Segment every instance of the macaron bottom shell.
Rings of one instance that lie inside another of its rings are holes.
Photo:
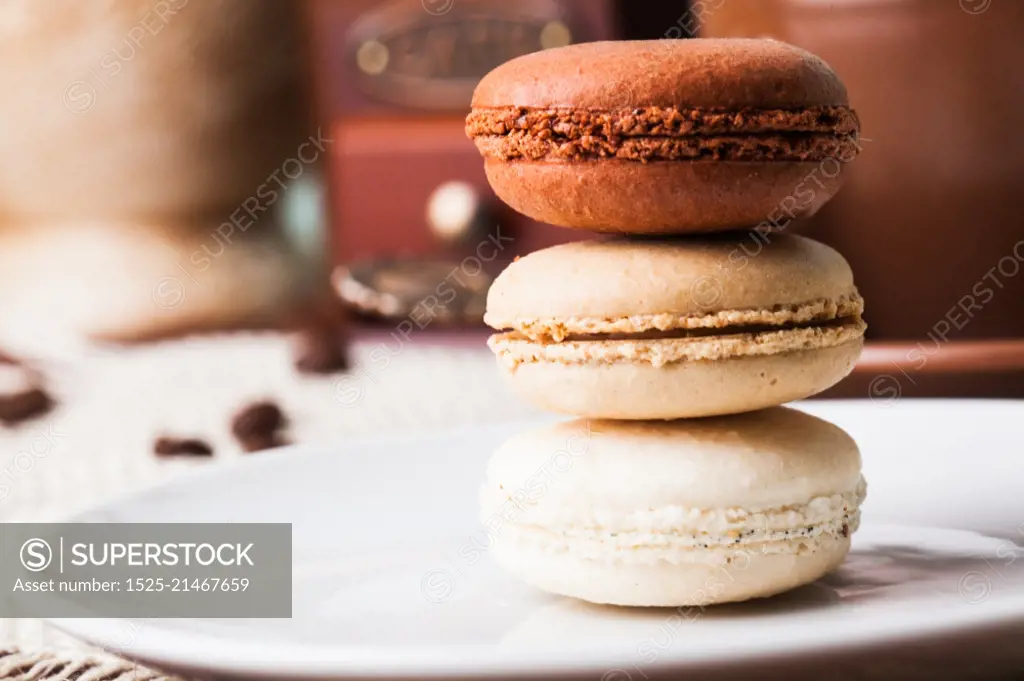
[[[539,221],[560,226],[604,232],[659,234],[700,233],[744,228],[813,215],[838,191],[842,180],[841,163],[836,158],[820,162],[779,161],[745,162],[668,161],[643,163],[611,159],[568,162],[546,161],[508,161],[488,159],[484,165],[490,184],[501,200],[517,211]]]
[[[859,339],[838,346],[765,355],[678,362],[657,366],[647,362],[632,362],[567,364],[552,362],[523,362],[511,368],[499,359],[514,389],[524,400],[541,409],[590,418],[634,420],[692,418],[746,412],[782,404],[814,395],[832,386],[850,373],[862,350],[864,340]]]
[[[851,547],[849,537],[823,537],[811,552],[795,553],[763,553],[755,549],[726,549],[722,560],[679,563],[662,560],[646,563],[610,558],[606,560],[573,556],[570,552],[551,552],[532,542],[511,542],[500,536],[491,550],[498,565],[521,580],[544,591],[599,604],[641,607],[695,607],[693,614],[696,618],[703,606],[768,597],[811,583],[837,568],[843,561]]]

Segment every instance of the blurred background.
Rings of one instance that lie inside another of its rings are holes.
[[[15,365],[37,370],[19,383],[42,389],[46,371],[72,376],[83,357],[137,357],[142,346],[148,367],[175,352],[169,338],[215,338],[230,344],[232,358],[271,334],[287,334],[295,375],[329,376],[334,402],[355,401],[404,347],[444,348],[432,366],[414,362],[419,376],[430,371],[456,382],[469,361],[484,361],[483,299],[491,279],[512,257],[578,236],[574,232],[535,223],[503,207],[487,186],[478,152],[462,131],[472,89],[486,71],[519,54],[591,40],[721,36],[775,37],[819,53],[843,76],[862,121],[863,152],[848,168],[845,189],[813,219],[787,227],[830,243],[850,259],[867,305],[870,344],[856,373],[828,394],[888,400],[905,396],[1024,396],[1024,230],[1021,219],[1024,154],[1024,4],[1009,0],[699,0],[688,3],[614,0],[104,0],[5,0],[0,11],[0,158],[0,351]],[[5,396],[16,416],[50,407],[55,395],[31,398],[15,390]],[[237,380],[221,361],[220,383]],[[337,379],[362,372],[370,378],[357,383]],[[250,371],[269,371],[261,358]]]
[[[0,519],[48,520],[149,485],[211,457],[241,456],[290,442],[343,441],[350,436],[526,417],[530,410],[506,391],[484,342],[483,301],[491,279],[512,257],[580,235],[531,221],[501,206],[486,184],[482,161],[463,129],[473,87],[488,70],[520,54],[584,41],[732,36],[775,37],[817,52],[840,73],[862,121],[862,153],[844,172],[846,188],[813,219],[787,226],[833,245],[849,259],[867,304],[869,344],[855,373],[827,394],[868,399],[884,409],[905,396],[1024,397],[1024,39],[1024,3],[1013,0],[515,0],[4,0],[0,5],[0,257]],[[37,621],[0,619],[0,644],[51,645]]]

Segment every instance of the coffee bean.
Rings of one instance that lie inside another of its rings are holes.
[[[248,405],[237,413],[232,420],[231,427],[232,432],[244,451],[253,452],[280,446],[287,443],[280,437],[279,432],[287,423],[287,419],[279,407],[273,401],[260,401]]]
[[[154,453],[159,456],[213,456],[213,450],[211,446],[203,440],[196,438],[182,438],[170,436],[161,436],[156,439],[154,443]]]
[[[275,434],[271,435],[253,436],[246,439],[238,439],[243,450],[247,453],[252,453],[264,450],[279,447],[289,443]]]
[[[25,390],[9,393],[0,394],[0,423],[7,425],[13,425],[39,417],[53,409],[54,402],[48,393],[40,387],[32,387]]]
[[[310,328],[300,332],[295,341],[294,352],[294,365],[299,372],[306,374],[330,374],[346,371],[349,367],[347,353],[343,345],[343,341],[339,334],[333,329],[327,328]]]

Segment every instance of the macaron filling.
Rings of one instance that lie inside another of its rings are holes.
[[[541,362],[564,364],[599,364],[645,362],[657,367],[683,361],[708,361],[831,348],[861,341],[866,327],[862,319],[851,317],[824,323],[778,329],[752,331],[743,327],[726,328],[709,335],[678,330],[666,338],[649,338],[628,336],[547,342],[532,340],[515,332],[494,335],[488,340],[489,348],[513,371],[519,364]]]
[[[482,518],[486,523],[499,516],[505,519],[498,528],[500,539],[532,543],[548,551],[569,551],[583,558],[596,559],[665,560],[676,562],[728,561],[737,549],[769,554],[805,554],[813,552],[820,542],[848,538],[859,526],[861,505],[866,495],[866,484],[862,476],[854,488],[846,492],[815,497],[806,502],[768,509],[746,510],[741,508],[705,509],[676,506],[644,510],[626,514],[599,508],[590,510],[586,517],[577,518],[538,502],[516,501],[504,491],[484,489]]]
[[[618,139],[589,136],[568,140],[555,138],[541,139],[522,133],[514,133],[505,137],[476,139],[476,146],[486,158],[506,160],[551,160],[576,161],[611,158],[638,162],[701,160],[730,161],[820,161],[829,158],[853,159],[857,152],[857,141],[853,136],[809,135],[804,134],[699,137],[685,138],[650,137]]]
[[[676,362],[726,359],[735,357],[760,356],[837,347],[862,340],[866,327],[862,318],[863,300],[857,293],[832,301],[823,300],[762,310],[724,310],[704,315],[640,315],[615,319],[575,318],[560,321],[536,319],[517,320],[507,324],[491,324],[513,329],[508,332],[493,335],[488,342],[490,348],[512,370],[524,363],[547,362],[563,364],[646,362],[656,367]]]
[[[765,325],[742,325],[714,328],[651,330],[629,333],[570,334],[561,340],[571,342],[578,341],[663,340],[717,337],[741,334],[760,334],[804,329],[840,327],[856,323],[855,319],[850,317],[803,324],[791,323],[777,326]]]
[[[833,299],[820,299],[801,303],[753,309],[727,309],[707,312],[703,314],[643,313],[615,317],[577,316],[560,319],[548,317],[534,317],[502,315],[490,310],[485,314],[485,322],[495,329],[512,329],[533,340],[558,342],[577,335],[639,334],[651,331],[710,329],[721,329],[737,327],[778,327],[797,324],[811,324],[850,317],[859,318],[863,313],[864,305],[863,298],[855,292]]]
[[[536,136],[555,136],[566,139],[574,139],[585,136],[623,137],[672,137],[729,134],[757,134],[789,132],[824,133],[837,135],[856,134],[859,129],[859,121],[854,110],[846,106],[810,107],[795,110],[750,108],[731,111],[701,108],[651,107],[614,111],[562,108],[536,109],[513,107],[473,110],[467,117],[466,130],[469,137],[502,136],[521,131]]]
[[[787,111],[778,109],[729,111],[652,107],[617,111],[537,110],[515,108],[474,110],[467,119],[467,133],[485,157],[503,160],[542,160],[573,161],[607,158],[641,162],[695,160],[768,161],[818,161],[830,158],[853,159],[858,152],[857,135],[859,125],[856,115],[850,107],[832,106]]]

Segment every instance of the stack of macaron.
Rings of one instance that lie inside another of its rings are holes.
[[[770,595],[814,580],[836,567],[847,553],[865,492],[858,449],[849,436],[832,424],[780,405],[827,390],[851,371],[864,343],[863,303],[846,260],[829,246],[781,230],[789,220],[815,213],[839,189],[839,164],[856,156],[858,124],[841,81],[823,60],[777,40],[696,40],[587,43],[530,54],[500,66],[479,82],[466,129],[485,159],[487,178],[507,204],[538,221],[605,234],[528,254],[506,268],[489,291],[485,321],[500,332],[488,341],[516,392],[536,406],[580,418],[513,438],[491,458],[482,497],[484,522],[494,531],[494,555],[503,566],[541,589],[600,603],[648,606],[704,605]]]

